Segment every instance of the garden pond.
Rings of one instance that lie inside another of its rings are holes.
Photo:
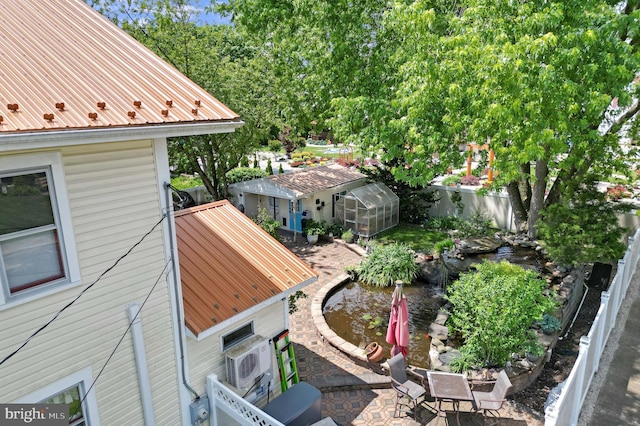
[[[376,342],[382,346],[386,357],[390,353],[391,347],[385,340],[391,306],[393,287],[378,288],[355,282],[349,282],[336,288],[324,301],[323,313],[328,326],[341,338],[363,349],[372,342]],[[445,305],[443,288],[437,283],[418,280],[414,284],[404,286],[404,293],[407,299],[410,339],[408,350],[408,363],[416,367],[429,368],[429,353],[431,345],[431,339],[428,335],[429,326],[435,321],[439,309]],[[520,247],[504,246],[491,253],[467,255],[465,259],[472,263],[484,260],[495,261],[506,260],[529,269],[541,270],[542,260],[534,249]]]

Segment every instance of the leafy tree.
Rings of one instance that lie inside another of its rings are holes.
[[[537,277],[536,273],[505,261],[499,263],[485,261],[476,266],[478,272],[469,272],[461,275],[459,279],[449,286],[446,297],[453,305],[448,322],[451,332],[460,334],[464,342],[461,351],[484,366],[504,366],[512,353],[519,351],[530,338],[530,326],[542,318],[543,314],[553,309],[556,302],[542,295],[547,282]]]
[[[572,182],[591,182],[587,177],[595,174],[601,181],[615,172],[628,172],[638,153],[620,148],[620,130],[628,123],[631,137],[637,139],[639,103],[637,99],[638,82],[632,83],[640,68],[640,55],[638,50],[640,3],[636,0],[620,4],[617,0],[555,1],[468,0],[460,2],[428,1],[374,1],[341,3],[325,0],[231,0],[226,9],[233,12],[234,22],[268,46],[279,75],[291,80],[288,90],[297,91],[298,119],[313,116],[322,124],[328,123],[340,141],[358,143],[364,152],[376,152],[396,179],[412,186],[425,185],[448,168],[463,166],[466,143],[487,143],[495,152],[495,187],[507,187],[517,229],[535,238],[541,212],[554,204],[569,202]],[[588,245],[593,234],[582,232],[581,245]],[[612,111],[611,105],[615,97],[620,108]],[[616,217],[607,216],[606,220],[613,223]]]
[[[285,126],[278,135],[278,140],[284,149],[287,156],[289,158],[291,157],[291,153],[297,149],[305,146],[303,138],[296,134],[293,129],[289,126]]]
[[[284,172],[283,166],[281,162],[279,165],[278,174],[283,174]]]
[[[271,159],[268,159],[265,171],[267,175],[272,175],[274,174],[272,164]]]
[[[626,246],[622,241],[625,229],[619,226],[617,221],[610,221],[611,216],[630,210],[632,206],[626,203],[610,202],[606,199],[606,194],[599,192],[594,184],[582,184],[576,188],[572,196],[562,202],[554,204],[542,212],[542,220],[538,223],[540,236],[544,241],[550,256],[557,262],[570,265],[598,261],[605,262],[623,257]]]
[[[207,189],[215,199],[226,198],[227,192],[226,172],[237,166],[247,154],[269,139],[272,125],[279,126],[281,122],[278,112],[278,93],[268,60],[261,49],[249,43],[248,38],[233,26],[225,25],[198,25],[197,9],[192,7],[187,0],[133,0],[125,2],[111,0],[91,1],[99,10],[118,24],[126,31],[240,115],[245,124],[233,133],[178,138],[169,140],[170,161],[181,171],[201,176]]]

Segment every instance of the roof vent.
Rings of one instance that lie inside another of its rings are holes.
[[[18,110],[19,107],[18,104],[7,104],[7,107],[9,110],[14,112]]]
[[[199,100],[195,100],[194,102],[196,106],[199,106],[197,107],[201,106],[201,101]]]
[[[192,110],[192,114],[196,115],[198,114],[198,110],[199,109],[195,108],[193,109]]]
[[[172,107],[173,102],[172,100],[168,100],[167,99],[166,104],[168,107]]]
[[[136,112],[134,111],[128,111],[128,114],[127,112],[128,117],[133,118],[131,119],[135,119],[136,115]]]
[[[99,115],[95,112],[90,112],[89,111],[88,116],[91,120],[96,120],[98,116]]]
[[[137,100],[133,102],[133,105],[138,108],[140,108],[142,103],[140,100]]]
[[[162,110],[161,113],[164,116],[168,116],[169,114],[169,110],[165,109],[166,110]]]
[[[45,120],[49,121],[53,121],[54,117],[54,114],[52,113],[45,113],[43,116]]]
[[[2,123],[4,119],[4,117],[2,116],[0,116],[0,123]]]
[[[104,102],[97,102],[97,107],[103,110],[106,108],[106,103]]]
[[[64,102],[60,102],[55,104],[56,109],[61,110],[61,111],[65,109],[65,104]]]

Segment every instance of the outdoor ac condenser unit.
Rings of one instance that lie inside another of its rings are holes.
[[[253,337],[226,352],[226,358],[227,380],[231,385],[237,388],[247,388],[252,386],[260,376],[269,370],[272,366],[271,355],[271,348],[268,340],[261,336],[253,336]]]

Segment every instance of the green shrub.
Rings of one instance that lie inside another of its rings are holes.
[[[387,245],[378,245],[374,246],[369,256],[365,257],[358,270],[359,280],[368,285],[372,285],[382,287],[394,285],[397,279],[409,284],[416,278],[418,271],[418,266],[414,261],[413,254],[409,248],[403,244],[391,244]]]
[[[325,232],[324,226],[322,223],[312,220],[308,220],[305,224],[303,228],[303,233],[307,235],[323,235]]]
[[[490,234],[493,230],[493,224],[491,220],[488,216],[476,210],[476,213],[467,219],[458,221],[457,236],[461,237],[484,236]]]
[[[449,186],[455,185],[461,182],[461,177],[457,175],[450,175],[443,179],[442,184],[442,185]]]
[[[239,167],[228,171],[226,175],[228,184],[256,179],[261,178],[268,175],[262,170],[258,168]]]
[[[179,190],[183,190],[203,185],[203,181],[200,177],[188,175],[179,175],[181,176],[171,177],[171,185]]]
[[[351,229],[348,229],[341,234],[341,239],[349,243],[353,241],[354,235]]]
[[[474,355],[470,353],[464,347],[460,351],[460,356],[455,358],[451,359],[449,365],[451,372],[456,373],[464,373],[470,370],[477,365],[478,365],[478,361]]]
[[[434,245],[434,247],[432,251],[434,255],[440,255],[446,250],[450,250],[454,248],[455,244],[453,240],[449,238],[438,242]]]
[[[280,227],[280,222],[272,218],[269,214],[265,208],[261,208],[258,213],[256,217],[251,219],[270,235],[277,240],[280,241],[280,236],[278,230]]]
[[[271,152],[279,152],[281,151],[283,147],[282,143],[278,140],[269,140],[267,144],[268,150]]]
[[[330,225],[326,228],[327,233],[330,233],[337,237],[337,236],[341,236],[344,231],[344,227],[340,224],[336,223],[334,223]]]
[[[445,231],[458,229],[459,225],[463,220],[460,218],[453,216],[446,216],[442,217],[431,217],[427,220],[426,225],[427,229],[439,231]]]
[[[273,169],[271,159],[268,159],[268,160],[265,171],[267,175],[273,175]]]
[[[453,305],[448,324],[452,333],[460,334],[464,342],[462,348],[481,362],[485,366],[504,366],[511,354],[520,350],[530,338],[530,326],[536,321],[542,319],[543,314],[553,309],[556,303],[542,294],[547,282],[537,277],[536,273],[505,261],[498,263],[486,261],[476,266],[478,272],[470,272],[461,275],[459,280],[450,285],[446,297]]]

